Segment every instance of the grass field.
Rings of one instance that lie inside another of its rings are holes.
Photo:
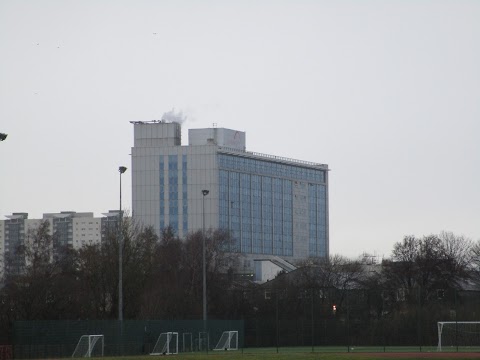
[[[295,360],[346,360],[350,359],[363,360],[369,359],[380,360],[405,359],[409,359],[413,360],[417,359],[444,360],[452,359],[456,360],[469,359],[480,359],[480,353],[410,353],[406,352],[398,353],[310,353],[293,352],[273,353],[249,353],[229,352],[227,353],[191,354],[187,354],[169,355],[164,357],[171,359],[200,360]],[[154,360],[153,356],[144,356],[130,357],[129,356],[112,358],[106,357],[96,359],[103,360]]]
[[[175,355],[164,356],[169,359],[202,360],[283,360],[344,360],[351,359],[364,360],[368,359],[381,360],[404,359],[429,359],[433,360],[438,359],[444,360],[451,359],[459,360],[464,359],[480,359],[480,349],[458,349],[463,351],[456,352],[453,348],[451,352],[437,352],[435,347],[418,349],[418,347],[392,347],[388,348],[378,347],[365,347],[353,348],[349,353],[345,347],[341,348],[338,347],[322,348],[320,353],[318,347],[313,353],[311,347],[296,347],[294,348],[279,348],[277,353],[277,348],[264,348],[246,349],[234,351],[213,351],[208,353],[182,353]],[[155,360],[156,356],[126,356],[122,357],[109,357],[97,358],[102,360]]]

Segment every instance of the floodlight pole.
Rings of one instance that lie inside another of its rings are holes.
[[[121,323],[123,320],[123,239],[122,222],[123,218],[122,205],[122,184],[121,180],[122,178],[122,174],[128,169],[124,166],[119,166],[120,179],[119,198],[120,202],[119,215],[119,224],[118,228],[119,228],[118,234],[119,256],[119,272],[118,295],[118,319]]]
[[[205,197],[209,194],[209,190],[202,190],[203,200],[203,215],[202,248],[203,259],[202,264],[203,289],[203,313],[204,331],[206,332],[207,310],[206,284],[206,257],[205,234]]]

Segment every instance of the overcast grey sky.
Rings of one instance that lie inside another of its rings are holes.
[[[0,145],[0,218],[13,212],[28,212],[31,219],[41,217],[42,213],[68,210],[94,212],[96,216],[118,206],[118,165],[131,167],[129,154],[133,141],[133,126],[128,122],[158,119],[173,108],[188,117],[183,126],[183,144],[187,143],[187,129],[218,126],[247,132],[247,150],[330,164],[330,252],[355,257],[366,252],[389,256],[394,244],[408,234],[419,236],[448,231],[480,241],[480,1],[386,1],[299,1],[176,1],[1,0],[0,7],[0,131],[9,135]],[[130,172],[123,177],[123,204],[131,207]]]

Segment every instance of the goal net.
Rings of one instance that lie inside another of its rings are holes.
[[[474,321],[461,321],[457,322],[453,321],[437,322],[438,330],[438,351],[445,351],[450,349],[459,347],[466,348],[473,348],[480,349],[480,322]]]
[[[214,349],[215,350],[237,350],[238,348],[238,331],[224,331],[221,336],[220,339]]]
[[[164,332],[166,333],[161,333],[157,340],[157,341],[151,354],[149,355],[163,355],[178,354],[178,332]]]
[[[79,340],[75,349],[72,355],[72,358],[89,357],[99,357],[104,355],[104,335],[82,335]]]

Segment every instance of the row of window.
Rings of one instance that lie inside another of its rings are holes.
[[[181,191],[182,199],[182,205],[178,204],[180,191],[179,186],[178,161],[178,155],[168,155],[168,182],[169,202],[168,206],[169,220],[169,224],[177,234],[179,230],[179,207],[182,207],[183,214],[188,214],[188,202],[187,179],[187,155],[182,155],[182,187]],[[165,220],[165,175],[163,170],[165,165],[163,158],[161,156],[159,165],[160,171],[159,177],[160,187],[160,229],[164,229],[166,225]],[[182,228],[184,233],[188,232],[188,216],[183,216]]]
[[[183,222],[182,224],[183,232],[186,233],[188,232],[188,216],[185,215],[188,214],[188,201],[187,180],[187,157],[186,155],[182,155],[182,193],[183,197],[182,204],[182,208],[184,216],[183,217]]]
[[[220,169],[230,170],[253,174],[269,176],[279,178],[288,178],[302,180],[309,182],[321,183],[325,183],[325,170],[321,170],[273,162],[223,154],[218,154],[218,165]]]
[[[248,253],[271,254],[287,256],[293,255],[293,231],[295,225],[296,233],[308,239],[310,256],[324,256],[327,242],[326,219],[326,191],[324,170],[318,170],[227,155],[219,153],[219,224],[221,228],[229,229],[234,240],[230,250]],[[178,172],[178,155],[169,155],[168,160],[169,203],[165,203],[165,187],[164,156],[160,160],[160,229],[165,228],[165,209],[168,205],[169,223],[178,234],[179,226],[179,206],[184,214],[188,214],[187,173],[186,155],[182,155],[182,173]],[[308,206],[294,209],[294,198],[297,204],[308,201]],[[182,230],[188,231],[187,216],[183,216]],[[182,176],[182,189],[179,188],[179,176]],[[302,220],[294,224],[294,220],[300,216]],[[179,191],[183,197],[180,205]],[[308,181],[308,191],[306,184],[301,180]],[[230,170],[242,170],[240,172]]]
[[[220,227],[228,229],[232,235],[233,239],[231,251],[237,251],[246,253],[293,256],[292,225],[292,202],[291,198],[292,190],[292,184],[290,180],[272,178],[258,175],[242,174],[221,169],[219,174],[220,194]]]
[[[178,204],[177,202],[178,198],[178,155],[169,155],[168,158],[169,164],[168,162],[169,192],[169,196],[172,201],[169,201],[169,223],[173,230],[177,233],[179,228],[178,223],[179,219]]]
[[[297,233],[303,232],[309,235],[310,251],[310,256],[324,256],[327,242],[326,231],[326,190],[324,185],[312,184],[308,198],[311,204],[307,219],[307,209],[293,208],[293,182],[289,180],[249,174],[242,174],[232,171],[220,170],[219,174],[220,198],[219,202],[220,210],[220,226],[230,230],[234,240],[231,251],[289,256],[293,255],[293,213],[311,222],[296,228]],[[312,227],[316,230],[308,232],[308,226]]]
[[[309,233],[309,256],[316,257],[325,257],[327,240],[326,215],[327,211],[326,206],[326,190],[325,186],[321,185],[310,184],[308,188],[309,210],[308,217],[309,215],[309,225],[308,229]]]
[[[164,164],[163,157],[160,157],[159,169],[160,169],[159,173],[160,201],[159,207],[160,213],[160,229],[164,229],[165,227],[165,178],[163,168],[164,170]]]

